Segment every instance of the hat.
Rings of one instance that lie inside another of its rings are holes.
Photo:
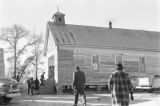
[[[123,68],[123,67],[122,63],[119,63],[117,64],[118,70],[122,70]]]
[[[78,65],[76,68],[78,71],[80,69]]]

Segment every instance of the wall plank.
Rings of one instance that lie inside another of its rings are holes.
[[[72,84],[72,80],[74,69],[75,71],[74,67],[78,65],[82,71],[86,74],[86,84],[91,85],[106,85],[108,80],[110,76],[115,70],[116,66],[115,67],[116,61],[116,56],[118,56],[107,52],[102,54],[98,53],[92,53],[89,48],[88,51],[84,51],[80,49],[60,49],[58,52],[58,71],[59,82],[61,83],[68,84]],[[138,76],[139,74],[139,56],[131,55],[124,55],[123,54],[122,59],[124,66],[124,71],[128,73],[129,73],[130,76]],[[147,57],[145,60],[145,66],[146,72],[143,73],[160,73],[160,59],[155,58],[151,57]],[[98,66],[99,64],[98,70],[93,70],[93,58],[93,54],[96,55],[98,55],[99,59]]]
[[[145,61],[146,66],[145,64],[146,68],[146,72],[148,73],[155,74],[159,74],[160,76],[160,58],[151,56],[149,57],[147,57],[146,56]]]
[[[72,79],[72,75],[74,70],[74,65],[73,61],[74,63],[73,55],[73,53],[74,55],[73,50],[61,49],[59,50],[58,51],[58,79],[59,83],[64,83],[68,84],[66,83],[71,83],[73,78]]]

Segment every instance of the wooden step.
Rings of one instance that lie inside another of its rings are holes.
[[[47,79],[46,82],[45,86],[40,86],[40,88],[39,93],[42,94],[54,94],[54,87],[55,83],[53,79]]]

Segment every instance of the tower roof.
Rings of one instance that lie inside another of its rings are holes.
[[[53,15],[66,15],[58,11]]]
[[[53,15],[52,19],[54,19],[55,16],[64,16],[66,15],[62,13],[58,11],[54,14]]]

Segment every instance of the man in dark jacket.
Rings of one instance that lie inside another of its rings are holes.
[[[35,82],[35,93],[38,94],[39,94],[39,85],[40,85],[37,75],[36,78],[34,82]]]
[[[30,94],[31,86],[31,79],[30,77],[27,81],[28,87],[28,96]]]
[[[83,103],[84,101],[83,105],[86,106],[86,96],[84,92],[85,79],[85,75],[84,72],[80,71],[80,69],[77,65],[76,70],[76,72],[74,72],[73,77],[73,87],[75,92],[73,93],[75,93],[75,97],[74,104],[73,106],[77,106],[79,94],[83,97]]]

